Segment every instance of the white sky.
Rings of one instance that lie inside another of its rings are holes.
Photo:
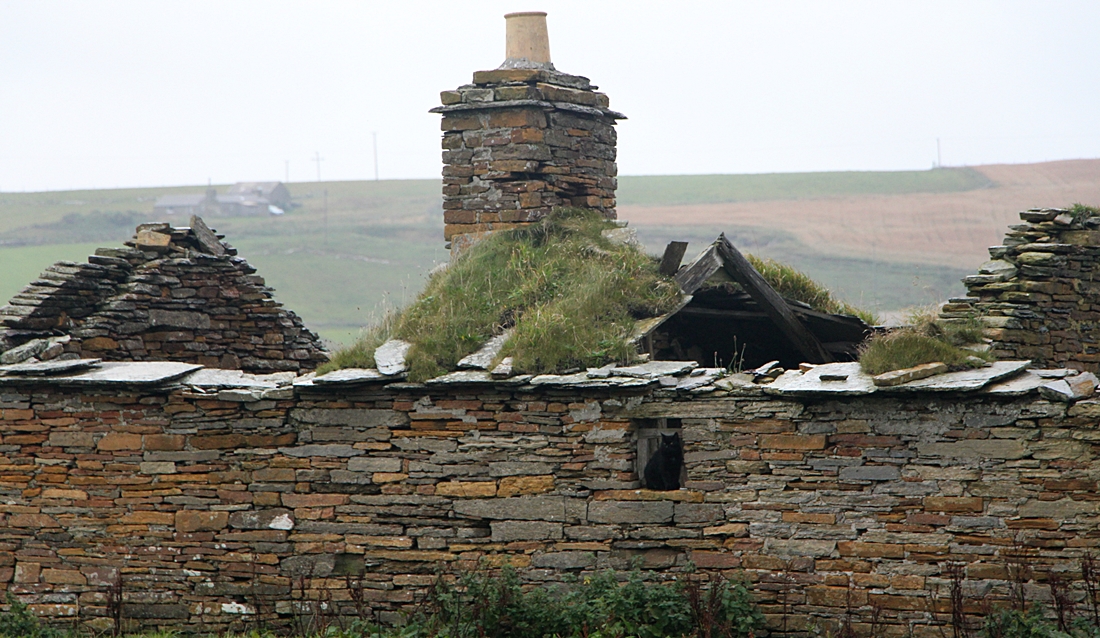
[[[936,138],[941,138],[944,165],[1023,162],[1100,157],[1100,7],[1096,0],[975,1],[931,0],[700,2],[572,0],[474,1],[220,1],[0,0],[0,191],[217,183],[284,178],[287,159],[292,182],[316,179],[315,151],[321,153],[324,180],[373,178],[371,133],[377,131],[380,176],[384,179],[438,177],[440,169],[439,116],[428,114],[442,91],[470,81],[472,71],[494,68],[504,60],[504,12],[548,10],[552,55],[558,70],[590,77],[630,119],[620,123],[620,174],[732,173],[929,168],[936,160]]]

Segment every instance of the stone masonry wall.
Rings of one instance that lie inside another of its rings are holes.
[[[180,361],[252,372],[309,371],[328,359],[317,335],[307,330],[298,315],[281,307],[254,268],[206,229],[205,241],[200,241],[192,228],[174,228],[164,223],[142,225],[127,248],[101,248],[84,263],[60,262],[49,268],[0,309],[0,350],[5,364],[35,359],[91,357],[119,361]]]
[[[615,219],[616,159],[615,120],[624,116],[608,109],[608,99],[584,78],[546,70],[524,69],[504,69],[474,73],[473,84],[440,94],[444,105],[432,110],[443,115],[443,201],[446,241],[466,234],[468,239],[496,229],[516,227],[539,220],[556,206],[576,206],[597,209],[609,218]]]
[[[1010,228],[1003,245],[990,248],[992,260],[983,265],[978,274],[965,278],[969,297],[954,300],[945,306],[945,316],[979,315],[993,341],[992,352],[1000,359],[1032,359],[1038,367],[1067,367],[1100,373],[1100,217],[1077,215],[1062,209],[1036,209],[1020,213],[1023,223]]]
[[[439,572],[512,563],[531,584],[638,563],[674,578],[693,565],[749,579],[773,629],[799,630],[852,616],[864,623],[874,614],[898,635],[939,636],[952,564],[964,569],[972,595],[991,601],[1009,596],[1008,552],[1026,553],[1035,567],[1025,588],[1030,598],[1045,596],[1044,569],[1069,567],[1099,542],[1097,480],[1100,401],[1057,404],[1037,399],[955,395],[790,400],[749,391],[683,398],[670,391],[572,390],[484,385],[475,387],[374,386],[207,392],[183,385],[136,390],[0,385],[0,585],[52,619],[80,618],[105,628],[110,586],[121,572],[126,623],[208,631],[240,626],[262,614],[269,625],[286,623],[295,611],[322,603],[352,614],[352,585],[385,620],[417,601]],[[639,490],[634,469],[634,427],[659,418],[681,418],[689,483],[675,493]]]

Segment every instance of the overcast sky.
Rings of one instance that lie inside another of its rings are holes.
[[[619,166],[621,175],[923,169],[934,165],[939,137],[944,166],[1100,157],[1100,1],[974,1],[680,2],[583,0],[327,2],[0,0],[0,191],[198,184],[286,178],[296,181],[317,179],[316,152],[323,180],[373,179],[372,133],[377,132],[378,172],[382,179],[439,177],[439,117],[426,112],[439,103],[438,92],[468,82],[474,70],[496,68],[504,59],[504,12],[547,10],[552,56],[558,70],[590,77],[629,118],[619,124]]]

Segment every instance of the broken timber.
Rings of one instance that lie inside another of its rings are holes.
[[[692,293],[719,270],[724,270],[757,304],[773,321],[784,336],[809,363],[828,363],[835,360],[813,334],[801,323],[787,303],[766,281],[723,234],[690,265],[680,270],[674,278],[685,293]]]

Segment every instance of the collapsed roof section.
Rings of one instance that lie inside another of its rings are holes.
[[[299,317],[276,302],[261,276],[198,217],[192,216],[189,227],[173,227],[167,223],[141,224],[126,248],[101,248],[84,263],[56,262],[0,310],[0,364],[89,357],[117,361],[177,361],[252,372],[309,371],[328,359],[318,336],[305,328]]]
[[[797,368],[799,363],[819,364],[857,359],[859,345],[871,334],[871,327],[857,317],[818,311],[804,303],[782,297],[723,234],[687,266],[678,267],[687,244],[673,241],[666,250],[661,267],[666,274],[672,274],[686,296],[683,303],[676,311],[639,322],[636,337],[641,352],[648,353],[653,360],[694,360],[725,368],[754,368],[776,359],[786,368]]]

